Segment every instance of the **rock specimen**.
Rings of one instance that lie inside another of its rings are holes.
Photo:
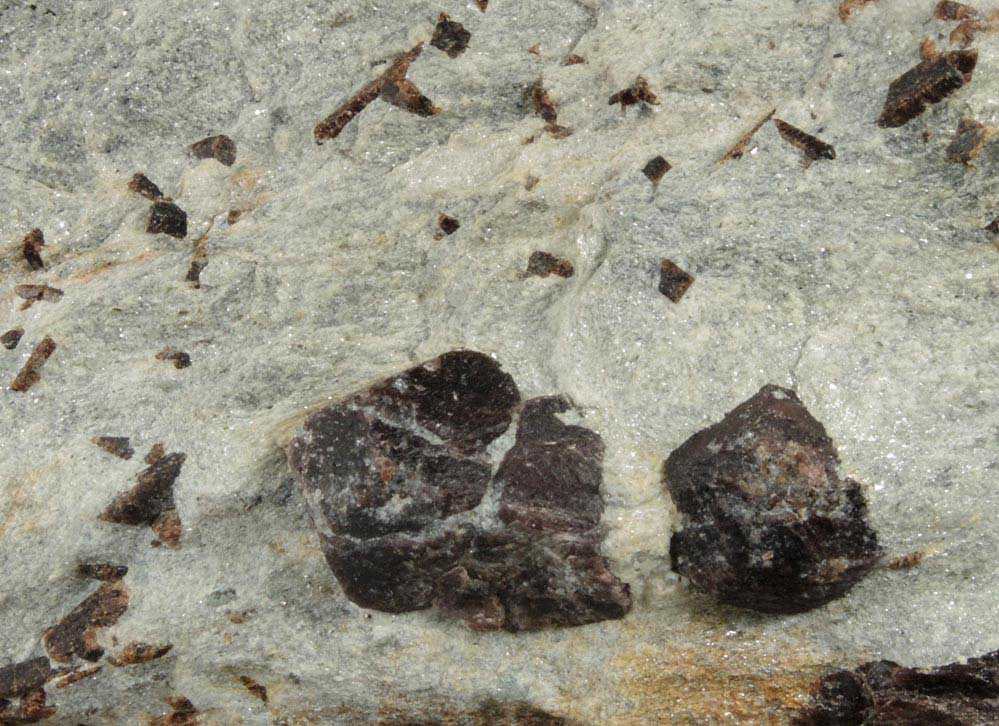
[[[41,258],[40,252],[45,243],[42,230],[36,228],[32,230],[23,238],[22,245],[22,255],[32,270],[39,270],[44,269],[44,264]]]
[[[983,656],[930,669],[906,668],[890,661],[869,662],[852,671],[840,670],[825,676],[820,682],[811,707],[800,712],[793,722],[795,726],[851,726],[863,724],[896,724],[900,726],[989,726],[999,723],[999,650]]]
[[[526,276],[535,276],[546,277],[552,274],[566,278],[571,277],[574,273],[574,267],[570,261],[556,256],[546,252],[538,250],[531,254],[526,272]]]
[[[663,176],[672,168],[668,161],[662,155],[657,155],[646,163],[642,170],[643,174],[656,186]]]
[[[683,529],[672,536],[671,553],[673,569],[725,603],[771,613],[802,613],[843,595],[871,569],[883,553],[866,518],[867,506],[858,482],[840,479],[837,473],[838,455],[823,426],[809,414],[793,391],[769,385],[727,414],[722,421],[698,432],[669,455],[664,467],[664,482],[683,518]]]
[[[20,392],[25,392],[38,382],[41,378],[40,369],[55,350],[57,346],[51,337],[47,336],[38,343],[26,362],[11,383],[11,389]]]
[[[156,201],[162,199],[163,195],[159,187],[140,172],[133,175],[128,184],[128,189],[133,192],[141,195],[152,201]]]
[[[946,156],[949,161],[970,165],[995,133],[995,128],[972,119],[965,118],[960,120],[955,136],[946,149]]]
[[[774,123],[783,139],[803,152],[806,159],[806,165],[821,158],[832,160],[837,157],[833,146],[802,130],[780,119],[775,118]]]
[[[229,137],[225,135],[214,135],[196,142],[189,147],[191,154],[198,159],[205,159],[212,158],[227,166],[231,166],[235,163],[237,151],[235,142]]]
[[[899,127],[921,114],[928,104],[938,103],[971,80],[978,58],[978,50],[964,50],[942,53],[923,61],[903,74],[890,84],[887,97],[877,125],[883,127]]]
[[[24,329],[19,327],[7,331],[0,336],[0,345],[9,350],[14,350],[25,333]]]
[[[430,44],[443,51],[451,58],[456,58],[464,52],[468,45],[471,35],[462,24],[452,20],[447,14],[442,12],[439,16]]]
[[[155,460],[145,469],[137,475],[137,484],[129,490],[117,496],[98,518],[104,521],[133,526],[148,526],[169,546],[178,546],[180,534],[180,520],[174,502],[173,487],[186,458],[184,453],[171,453]]]
[[[434,606],[478,629],[516,631],[583,624],[623,616],[630,607],[629,588],[614,576],[599,553],[603,443],[598,435],[582,427],[563,424],[556,415],[569,409],[562,398],[539,398],[521,404],[516,384],[489,356],[459,349],[385,380],[312,415],[289,448],[289,463],[298,476],[330,566],[348,597],[360,606],[400,613]],[[516,438],[493,477],[488,445],[504,433],[519,413]]]
[[[56,625],[48,629],[42,638],[47,652],[52,660],[63,663],[72,661],[74,657],[93,662],[97,661],[104,653],[104,649],[98,645],[96,638],[96,629],[115,624],[128,607],[128,593],[123,583],[119,580],[105,581]]]
[[[174,203],[165,201],[159,201],[154,203],[151,209],[146,231],[151,234],[163,233],[179,239],[186,237],[187,231],[187,213]]]
[[[674,303],[678,303],[696,279],[670,260],[665,258],[660,261],[660,279],[658,288],[660,292]]]

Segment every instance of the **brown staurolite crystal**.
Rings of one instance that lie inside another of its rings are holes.
[[[58,662],[70,662],[74,656],[94,663],[103,655],[104,650],[97,642],[95,630],[113,625],[127,609],[129,599],[126,587],[120,579],[104,582],[56,625],[48,629],[43,636],[43,641],[49,657]]]
[[[444,51],[449,57],[456,58],[466,50],[472,34],[465,29],[462,24],[452,20],[446,13],[440,13],[433,37],[430,42],[432,46]]]
[[[794,726],[851,726],[863,724],[879,724],[905,726],[992,726],[999,722],[999,650],[963,663],[953,663],[930,669],[907,668],[889,661],[869,662],[852,671],[840,670],[825,676],[818,685],[812,706],[800,712],[793,722]]]
[[[32,270],[39,270],[44,269],[44,265],[41,255],[41,249],[45,244],[43,232],[37,228],[32,230],[26,235],[22,241],[22,255]]]
[[[964,50],[942,53],[923,61],[900,76],[890,84],[887,97],[881,115],[877,121],[879,127],[899,127],[921,114],[928,104],[938,103],[971,80],[978,58],[978,50]]]
[[[843,595],[871,569],[883,553],[867,520],[867,506],[859,484],[849,479],[841,480],[837,473],[838,455],[822,424],[811,416],[793,391],[769,385],[727,414],[722,421],[696,433],[669,455],[664,467],[664,482],[683,518],[683,529],[672,536],[671,557],[674,570],[725,603],[766,612],[781,613],[803,612]]]
[[[630,607],[629,588],[614,576],[599,553],[603,445],[598,435],[584,428],[564,425],[555,415],[569,408],[561,398],[540,398],[522,404],[515,383],[488,355],[460,349],[408,370],[312,415],[289,449],[289,461],[300,481],[328,562],[348,597],[361,606],[395,613],[432,607],[464,619],[473,629],[514,631],[581,624],[623,616]],[[515,443],[507,452],[494,478],[487,449],[520,414]]]
[[[196,142],[189,147],[191,152],[196,158],[203,159],[212,158],[227,166],[232,166],[236,160],[237,151],[235,142],[229,137],[225,135],[215,135]]]
[[[158,201],[152,205],[146,231],[151,234],[163,233],[179,239],[185,237],[187,233],[187,217],[186,212],[172,202]]]
[[[658,288],[660,292],[674,303],[678,303],[696,279],[669,259],[663,258],[660,263],[660,279]]]
[[[529,259],[526,274],[528,276],[533,276],[546,277],[550,275],[556,275],[565,278],[573,276],[574,272],[574,267],[569,260],[555,256],[550,253],[538,250],[532,253]]]

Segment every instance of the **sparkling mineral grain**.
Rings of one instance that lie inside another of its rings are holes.
[[[838,455],[823,426],[809,414],[793,391],[769,385],[727,414],[722,421],[698,432],[669,455],[664,468],[664,482],[683,518],[683,527],[670,541],[673,569],[725,603],[771,613],[794,613],[812,609],[843,595],[871,569],[883,553],[866,519],[867,506],[859,483],[837,476]]]
[[[515,382],[490,358],[478,352],[456,350],[388,379],[312,415],[289,449],[289,460],[300,481],[329,564],[348,597],[361,606],[395,613],[436,606],[443,613],[462,618],[474,629],[515,631],[580,624],[621,617],[631,608],[628,587],[615,577],[599,553],[603,441],[584,427],[563,424],[556,415],[569,409],[563,398],[534,399],[522,404]],[[503,458],[495,477],[488,448],[518,418],[516,441]]]

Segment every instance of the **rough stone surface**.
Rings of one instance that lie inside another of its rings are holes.
[[[0,330],[25,329],[17,349],[0,349],[0,380],[7,386],[45,335],[60,345],[27,393],[0,390],[0,665],[40,656],[40,636],[99,584],[78,578],[80,561],[128,566],[129,610],[96,638],[109,654],[131,641],[174,644],[169,656],[133,667],[104,669],[62,688],[46,685],[59,726],[141,724],[167,713],[165,697],[189,697],[205,725],[424,723],[476,712],[483,702],[517,703],[584,724],[786,724],[823,673],[882,658],[926,668],[999,649],[996,433],[999,429],[999,333],[995,321],[999,257],[986,227],[999,212],[995,181],[998,146],[987,144],[970,169],[946,160],[946,148],[962,117],[996,126],[999,62],[997,36],[977,32],[974,80],[897,129],[876,126],[890,82],[920,62],[919,45],[928,36],[946,53],[958,22],[933,19],[935,0],[859,4],[844,24],[829,0],[668,3],[631,0],[499,0],[479,2],[263,1],[0,2]],[[352,604],[330,571],[282,451],[317,400],[330,403],[455,347],[489,352],[514,377],[524,399],[564,391],[604,442],[602,554],[633,593],[628,616],[582,627],[482,634],[429,611],[389,614]],[[886,558],[925,551],[920,565],[904,570],[875,569],[845,596],[808,613],[777,618],[719,605],[671,573],[667,534],[680,524],[660,478],[664,455],[771,381],[794,390],[838,446],[842,475],[860,480]],[[150,547],[150,529],[101,523],[99,513],[129,486],[144,454],[159,440],[188,456],[174,489],[182,548]],[[317,147],[312,127],[418,42],[425,45],[406,75],[441,111],[424,118],[376,98],[334,138]],[[145,234],[151,201],[126,188],[139,170],[188,213],[188,238]],[[776,107],[776,115],[835,145],[838,159],[800,168],[800,155],[766,119],[728,161],[719,160]],[[522,93],[540,76],[571,136],[521,143],[544,125]],[[455,60],[428,45],[442,10],[473,34],[468,49]],[[677,306],[657,291],[660,259],[675,260],[698,280]],[[190,143],[223,131],[239,144],[236,165],[190,158]],[[573,278],[522,278],[536,249],[573,262]],[[619,108],[606,101],[641,74],[662,103]],[[19,284],[46,284],[66,291],[62,301],[20,310]],[[129,437],[137,455],[124,462],[90,443],[101,434]],[[196,289],[186,281],[194,241],[204,235],[210,261]],[[34,227],[44,230],[43,269],[30,269],[21,241]],[[640,169],[659,153],[674,166],[655,190]],[[188,352],[194,363],[181,371],[154,357],[167,344]],[[461,221],[459,232],[440,243],[432,238],[442,210]],[[266,706],[238,682],[244,674],[268,687]],[[965,0],[985,16],[995,2]]]
[[[825,676],[817,688],[814,705],[804,710],[794,719],[794,726],[854,726],[860,724],[894,724],[910,726],[991,726],[999,722],[999,651],[958,663],[923,669],[905,667],[890,661],[867,662],[853,671],[841,670]]]
[[[465,620],[473,629],[519,631],[584,624],[623,616],[630,607],[629,589],[610,572],[599,552],[603,443],[598,435],[583,427],[564,424],[556,417],[570,406],[560,398],[536,398],[521,404],[515,382],[489,357],[473,351],[454,351],[391,378],[311,416],[289,449],[289,462],[299,477],[329,564],[349,598],[361,606],[397,613],[434,607]],[[487,449],[517,416],[516,438],[493,475]]]
[[[810,610],[843,595],[870,571],[883,553],[867,520],[867,506],[860,484],[837,474],[838,455],[823,426],[810,415],[793,391],[770,384],[726,415],[722,421],[696,433],[670,454],[664,466],[663,480],[683,518],[682,529],[673,536],[670,549],[674,570],[726,603],[771,613],[792,613]]]

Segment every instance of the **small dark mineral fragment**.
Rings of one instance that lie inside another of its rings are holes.
[[[192,283],[192,287],[196,288],[200,288],[200,274],[208,264],[207,245],[207,240],[208,232],[197,239],[194,244],[189,268],[185,277],[185,281]]]
[[[168,714],[149,720],[148,726],[197,726],[199,722],[199,711],[190,700],[182,696],[176,696],[165,699],[171,710]]]
[[[430,45],[443,51],[451,58],[456,58],[464,52],[468,45],[471,35],[462,24],[451,20],[447,14],[442,12],[439,16]]]
[[[376,78],[363,86],[332,113],[314,127],[314,136],[316,143],[321,145],[326,139],[336,138],[350,121],[381,95],[387,83],[404,79],[410,65],[422,53],[422,44],[418,44],[410,50],[396,57],[387,69]]]
[[[648,161],[642,170],[643,174],[656,186],[663,176],[672,168],[668,161],[662,155],[658,155]]]
[[[123,583],[118,581],[102,582],[98,589],[85,599],[56,625],[48,629],[43,636],[43,642],[50,658],[58,662],[70,662],[74,656],[94,663],[103,655],[104,649],[97,644],[96,629],[114,625],[128,607],[128,593]]]
[[[488,356],[469,351],[454,351],[377,384],[311,416],[289,448],[289,463],[299,478],[329,565],[349,598],[361,606],[395,613],[434,607],[443,613],[463,619],[474,629],[515,631],[581,624],[622,617],[630,607],[629,587],[615,577],[599,553],[603,443],[597,433],[563,422],[556,416],[569,408],[561,398],[538,398],[521,405],[516,385]],[[506,430],[519,410],[516,438],[493,478],[488,446]]]
[[[180,534],[180,522],[174,501],[173,488],[186,457],[183,453],[171,453],[157,460],[137,475],[137,485],[117,496],[98,518],[104,521],[133,526],[148,526],[170,547],[178,547]]]
[[[55,350],[57,344],[47,335],[43,340],[38,343],[26,362],[11,383],[11,389],[20,392],[25,392],[40,380],[40,369]]]
[[[776,117],[774,123],[783,139],[803,152],[806,158],[806,164],[821,158],[832,160],[836,158],[835,150],[831,145]]]
[[[548,123],[553,123],[557,122],[557,109],[555,105],[551,100],[546,89],[544,88],[542,79],[539,77],[528,89],[528,94],[532,103],[535,113]]]
[[[162,657],[174,648],[172,644],[161,645],[157,644],[150,644],[133,641],[125,645],[119,653],[108,657],[108,661],[112,666],[121,667],[145,663]]]
[[[268,700],[267,688],[249,676],[240,676],[240,681],[247,690],[255,697],[266,704]]]
[[[995,128],[972,119],[961,119],[958,126],[955,136],[946,149],[946,156],[949,161],[970,165],[973,160],[979,155],[982,149],[995,133]]]
[[[231,209],[228,213],[226,219],[227,224],[231,226],[237,223],[243,214],[243,210],[235,209]]]
[[[168,346],[156,354],[156,360],[172,361],[175,368],[182,369],[191,366],[191,359],[189,354]]]
[[[135,173],[128,183],[128,189],[133,192],[141,195],[152,201],[157,201],[163,198],[163,194],[157,185],[151,181],[142,173]]]
[[[435,236],[436,239],[441,239],[445,236],[448,236],[456,232],[460,227],[458,220],[445,214],[441,213],[438,218],[438,223],[439,231]]]
[[[979,12],[974,8],[965,4],[951,0],[940,0],[935,7],[934,12],[934,18],[942,20],[963,20],[975,18],[979,16]]]
[[[725,603],[769,613],[792,613],[810,610],[843,595],[874,566],[883,553],[866,518],[867,505],[858,482],[840,479],[836,471],[838,455],[823,426],[809,414],[793,391],[769,385],[727,414],[722,421],[696,433],[669,455],[664,467],[664,481],[683,519],[683,529],[673,535],[670,548],[673,569]]]
[[[938,103],[971,80],[978,58],[977,50],[945,52],[922,62],[903,74],[890,84],[885,104],[877,125],[883,127],[899,127],[921,114],[928,104]]]
[[[187,213],[173,202],[159,201],[152,205],[146,232],[152,234],[163,233],[179,239],[184,238],[187,234]]]
[[[481,12],[485,12],[487,8],[489,0],[475,0],[477,6]]]
[[[44,264],[41,258],[41,249],[45,244],[43,232],[37,228],[32,230],[23,238],[22,245],[22,255],[32,270],[39,270],[44,269]]]
[[[17,295],[28,302],[21,309],[25,309],[35,302],[40,300],[54,303],[60,300],[64,293],[61,289],[56,288],[43,284],[24,284],[16,286],[14,290]]]
[[[853,671],[839,670],[825,676],[820,682],[813,697],[813,705],[799,712],[793,722],[794,726],[851,726],[865,724],[892,726],[991,726],[999,722],[999,650],[970,660],[965,663],[953,663],[933,668],[908,668],[890,661],[867,662]]]
[[[386,81],[381,92],[381,98],[390,104],[420,116],[427,117],[440,113],[440,109],[411,82],[405,78],[399,78]]]
[[[92,443],[111,454],[125,460],[129,459],[134,455],[134,450],[130,445],[130,441],[128,437],[101,436],[96,436],[91,439]]]
[[[696,279],[667,258],[663,258],[660,263],[660,272],[659,291],[674,303],[678,303]]]
[[[77,572],[80,576],[107,582],[113,582],[122,579],[128,572],[128,566],[113,565],[105,563],[82,562],[78,564]]]
[[[567,54],[563,59],[563,65],[570,65],[581,64],[586,63],[586,59],[582,56],[577,54]]]
[[[660,103],[657,97],[652,91],[644,77],[638,76],[632,85],[627,88],[615,93],[609,98],[608,105],[620,104],[622,111],[627,106],[642,102],[647,104],[656,105]]]
[[[999,216],[996,216],[985,228],[985,230],[993,234],[999,234]]]
[[[195,158],[202,159],[212,158],[227,166],[231,166],[235,163],[237,151],[235,142],[229,137],[225,135],[214,135],[196,142],[189,147],[190,152]]]
[[[556,256],[544,251],[536,251],[531,254],[525,275],[532,276],[546,277],[553,274],[565,278],[573,276],[574,272],[574,267],[570,261]]]
[[[740,158],[744,155],[746,148],[759,129],[771,119],[776,112],[776,108],[772,108],[762,115],[754,125],[738,139],[718,161],[719,164],[731,160]]]
[[[2,344],[5,349],[12,350],[16,348],[25,331],[23,328],[14,328],[0,335],[0,344]]]
[[[888,569],[895,570],[905,570],[913,568],[919,565],[927,554],[925,550],[916,550],[896,557],[889,561],[886,565]]]

